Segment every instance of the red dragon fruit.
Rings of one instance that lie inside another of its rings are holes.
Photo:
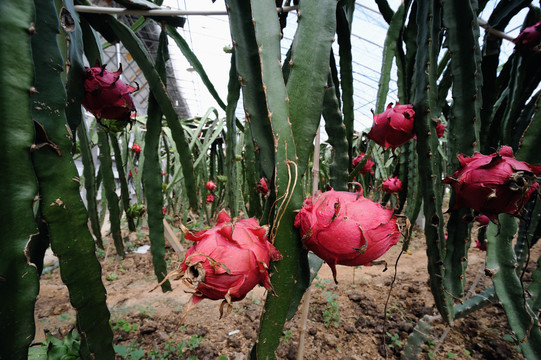
[[[215,196],[212,194],[207,194],[206,198],[206,202],[209,203],[213,203],[215,199]]]
[[[228,305],[228,313],[231,309],[231,302],[242,300],[259,283],[269,290],[272,290],[268,270],[271,261],[281,260],[282,256],[267,239],[267,226],[260,226],[255,218],[236,220],[232,220],[223,209],[219,215],[217,225],[210,229],[192,233],[185,230],[185,237],[195,243],[188,250],[184,260],[177,270],[170,273],[167,277],[176,276],[177,279],[182,278],[184,283],[193,290],[192,305],[197,304],[201,299],[223,300],[220,312],[223,316],[223,306]]]
[[[125,83],[119,78],[122,71],[121,65],[116,73],[105,70],[106,65],[101,66],[97,66],[90,68],[85,66],[85,78],[84,83],[85,95],[81,104],[99,120],[104,119],[117,120],[127,125],[131,121],[130,114],[136,110],[130,94],[138,89]]]
[[[526,28],[514,39],[515,47],[518,52],[525,54],[537,47],[541,44],[541,22],[537,22],[537,23]]]
[[[374,172],[372,168],[375,164],[371,159],[368,159],[365,164],[360,171],[360,174],[364,175],[368,173],[374,174]],[[353,159],[352,163],[353,167],[355,167],[361,162],[365,155],[364,151],[357,156],[357,157]]]
[[[393,245],[397,243],[401,234],[396,223],[396,219],[392,211],[362,196],[362,193],[356,193],[330,190],[323,193],[319,191],[313,196],[305,200],[303,207],[296,216],[294,224],[299,229],[302,241],[307,248],[330,265],[336,283],[336,264],[353,266],[366,265],[380,257]]]
[[[437,134],[438,138],[442,138],[443,137],[445,133],[446,127],[441,121],[440,119],[437,124],[435,129]]]
[[[216,187],[216,183],[215,183],[212,181],[207,181],[205,187],[206,185],[207,190],[209,191],[213,191]]]
[[[472,157],[458,156],[461,168],[450,177],[446,178],[444,182],[450,184],[456,192],[456,202],[451,210],[466,207],[471,208],[485,215],[492,220],[496,220],[499,213],[506,213],[514,215],[520,215],[521,210],[532,194],[538,191],[539,187],[535,175],[541,174],[541,166],[528,164],[514,158],[512,149],[508,146],[504,146],[498,152],[487,156],[476,152]]]
[[[134,143],[131,148],[132,152],[137,155],[138,154],[142,151],[141,146],[135,143]]]
[[[380,114],[374,115],[374,122],[370,131],[367,136],[385,149],[390,148],[394,151],[398,147],[404,144],[414,137],[414,120],[415,112],[412,105],[402,105],[398,103],[393,108],[391,103],[387,106],[387,110]]]
[[[396,193],[402,190],[402,181],[397,177],[392,177],[382,182],[382,188],[385,192],[390,193]]]
[[[261,178],[258,183],[256,187],[257,192],[261,193],[262,195],[266,195],[268,192],[268,186],[266,181],[265,178]]]

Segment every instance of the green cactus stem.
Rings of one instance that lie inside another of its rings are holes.
[[[70,153],[72,145],[72,135],[68,130],[65,112],[66,95],[60,74],[63,69],[63,60],[60,54],[56,37],[59,28],[58,17],[52,1],[47,0],[36,0],[36,33],[32,41],[32,52],[34,56],[35,80],[34,85],[37,91],[32,97],[32,116],[36,126],[36,148],[32,153],[34,168],[39,181],[40,204],[43,220],[48,224],[52,250],[59,257],[61,279],[68,287],[71,303],[77,312],[77,325],[81,338],[80,356],[84,359],[96,358],[103,359],[114,359],[114,352],[112,344],[113,336],[109,323],[110,315],[106,303],[106,294],[101,278],[101,268],[95,254],[95,245],[87,223],[88,217],[80,197],[78,173]]]
[[[239,212],[239,203],[238,196],[239,190],[237,182],[237,161],[235,161],[237,141],[237,130],[235,120],[235,113],[240,95],[240,83],[238,83],[234,53],[231,58],[231,64],[229,76],[228,91],[226,114],[226,156],[227,181],[226,188],[226,202],[229,206],[232,218],[238,216]]]

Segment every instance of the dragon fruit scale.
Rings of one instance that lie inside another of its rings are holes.
[[[195,243],[188,250],[184,260],[178,268],[167,276],[168,278],[175,274],[177,279],[182,278],[183,282],[193,291],[192,307],[204,298],[215,300],[223,300],[219,315],[223,316],[223,307],[227,305],[228,313],[231,309],[231,302],[242,300],[258,283],[272,291],[268,270],[271,261],[281,260],[282,256],[268,240],[267,235],[267,227],[260,226],[255,218],[236,220],[232,220],[223,209],[219,215],[217,225],[210,229],[192,233],[185,229],[185,237]]]
[[[105,69],[106,65],[91,67],[85,67],[84,80],[84,85],[85,95],[81,104],[99,120],[103,119],[116,120],[127,124],[131,121],[130,114],[136,110],[130,94],[138,89],[121,81],[120,76],[122,72],[122,66],[116,72],[112,72]]]
[[[303,207],[296,216],[294,224],[299,229],[302,241],[308,250],[313,252],[330,266],[336,283],[336,264],[353,266],[366,265],[383,255],[390,247],[398,242],[401,234],[392,211],[362,196],[362,193],[355,193],[330,190],[323,193],[319,191],[313,196],[305,200]]]
[[[472,157],[458,156],[461,168],[450,177],[446,178],[444,182],[450,184],[456,192],[455,203],[451,210],[466,207],[473,209],[493,220],[497,219],[498,214],[505,213],[516,215],[520,215],[521,210],[532,194],[539,190],[539,185],[536,181],[536,175],[541,174],[541,166],[529,164],[515,159],[511,147],[505,145],[496,153],[485,155],[476,152]]]

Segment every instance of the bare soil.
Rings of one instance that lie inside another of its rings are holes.
[[[396,278],[386,311],[385,306],[394,273],[394,264],[400,251],[400,244],[391,249],[383,258],[389,265],[388,271],[383,272],[384,266],[357,267],[338,266],[338,285],[334,284],[329,267],[325,263],[319,273],[311,292],[304,348],[304,359],[397,359],[416,323],[425,315],[437,315],[428,283],[426,250],[422,239],[416,236],[410,246],[410,253],[402,255],[398,264]],[[173,292],[162,293],[159,288],[151,291],[157,285],[149,252],[145,254],[130,253],[122,260],[112,254],[102,259],[103,281],[107,290],[115,343],[131,350],[142,349],[147,359],[245,359],[256,339],[260,316],[266,293],[263,288],[257,287],[242,301],[235,303],[232,314],[219,320],[219,302],[203,300],[188,315],[183,325],[177,331],[177,325],[191,296],[180,281],[172,281]],[[447,326],[438,321],[433,327],[420,359],[522,359],[500,304],[493,304],[452,324],[445,338],[441,338]],[[40,294],[36,304],[37,319],[45,332],[61,338],[74,328],[75,312],[69,302],[67,289],[61,282],[58,268],[42,276]],[[277,353],[278,359],[296,359],[299,349],[301,306],[295,317],[286,324]],[[485,253],[472,247],[470,251],[466,290],[470,289],[473,280],[480,271],[480,280],[473,290],[476,294],[491,285],[491,280],[483,273]],[[145,233],[128,236],[132,246],[148,244]],[[179,256],[168,248],[169,269],[173,270],[179,264]],[[532,261],[527,272],[527,278],[536,265]]]

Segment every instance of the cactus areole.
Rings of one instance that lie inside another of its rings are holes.
[[[272,290],[268,270],[271,261],[282,259],[280,252],[267,240],[267,227],[260,226],[255,218],[236,220],[232,220],[223,209],[219,215],[217,225],[210,229],[193,233],[186,231],[185,238],[195,243],[187,252],[184,260],[177,270],[169,275],[177,275],[193,292],[192,302],[195,306],[203,297],[215,300],[223,300],[220,312],[222,316],[224,305],[228,305],[227,311],[231,311],[231,302],[242,300],[259,283],[269,290]]]
[[[85,67],[85,75],[84,85],[85,95],[81,104],[100,121],[103,119],[115,120],[122,123],[126,126],[131,121],[130,114],[136,110],[130,94],[138,89],[123,82],[120,78],[122,71],[121,65],[116,73],[105,70],[106,65],[91,67]]]
[[[514,158],[512,150],[509,146],[503,146],[498,152],[487,156],[476,152],[472,157],[458,156],[461,168],[450,177],[446,178],[444,182],[450,184],[456,192],[455,203],[451,210],[466,207],[471,208],[485,215],[495,222],[499,213],[506,213],[514,215],[520,215],[522,209],[532,194],[538,192],[540,186],[536,181],[536,175],[541,174],[541,166],[528,164]]]
[[[313,196],[305,200],[303,207],[296,216],[294,224],[299,229],[302,241],[305,246],[326,262],[331,268],[336,283],[336,264],[353,266],[366,265],[383,255],[390,247],[398,242],[401,234],[392,211],[362,196],[362,193],[355,193],[331,190],[323,193],[319,191]]]

